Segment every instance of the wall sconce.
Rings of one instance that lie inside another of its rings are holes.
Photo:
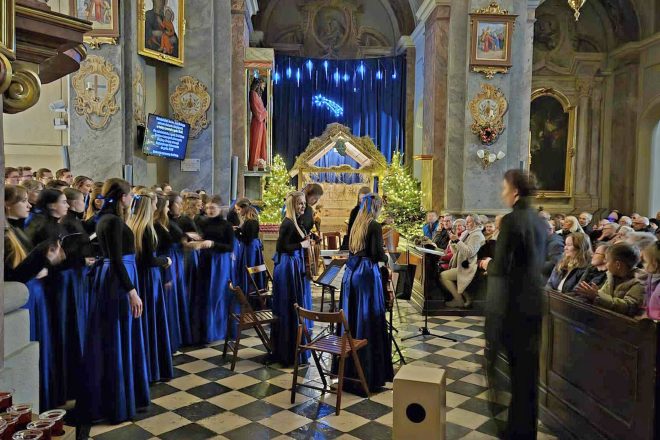
[[[505,156],[505,152],[499,151],[497,154],[491,153],[490,154],[487,150],[481,149],[477,151],[477,155],[480,160],[482,164],[483,169],[487,169],[489,167],[494,163],[499,160],[503,159]]]

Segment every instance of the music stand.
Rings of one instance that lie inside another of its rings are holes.
[[[424,326],[418,329],[419,333],[402,338],[402,342],[403,341],[416,338],[421,336],[422,337],[430,336],[445,339],[453,342],[457,342],[457,340],[448,337],[435,334],[430,331],[428,327],[428,307],[426,304],[427,299],[426,297],[427,293],[425,288],[424,290],[424,304],[422,308],[424,316]],[[436,255],[441,256],[445,254],[443,252],[416,246],[415,248],[419,251],[423,253]],[[425,265],[425,260],[423,260],[421,270],[424,271],[426,270]],[[409,252],[409,248],[408,250],[405,252]]]
[[[346,259],[333,259],[325,268],[324,272],[316,279],[315,284],[320,285],[323,290],[328,289],[331,295],[331,311],[336,312],[335,292],[337,290],[341,290],[341,283],[345,269]],[[334,331],[333,325],[330,330]]]

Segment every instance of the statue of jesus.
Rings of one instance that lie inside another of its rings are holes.
[[[264,105],[261,96],[265,88],[265,81],[261,78],[254,78],[250,87],[250,95],[249,99],[252,116],[250,126],[250,137],[248,163],[248,167],[251,171],[256,167],[262,168],[267,159],[267,148],[266,144],[267,134],[267,126],[266,126],[268,114],[267,110]]]

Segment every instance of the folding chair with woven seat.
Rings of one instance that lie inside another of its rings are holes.
[[[254,328],[258,336],[269,353],[272,353],[272,345],[269,337],[264,325],[271,324],[277,321],[277,317],[273,315],[272,310],[266,309],[255,311],[250,304],[247,297],[239,286],[234,287],[230,280],[229,287],[240,306],[240,313],[231,312],[228,320],[226,337],[223,352],[223,357],[225,357],[229,346],[231,346],[233,353],[231,368],[233,372],[236,363],[242,330]],[[237,333],[234,341],[229,341],[230,329],[235,321],[237,325]]]
[[[257,266],[251,267],[246,266],[246,270],[254,290],[251,290],[247,293],[248,297],[253,297],[257,298],[261,309],[267,309],[267,299],[272,296],[272,292],[273,278],[265,263]],[[257,278],[261,274],[265,279],[265,284],[263,288],[260,288],[257,282]]]
[[[296,344],[296,355],[294,364],[293,381],[291,391],[291,404],[295,403],[297,387],[301,386],[325,392],[329,392],[337,394],[336,409],[336,415],[340,414],[343,385],[344,380],[360,382],[367,396],[370,396],[365,376],[358,356],[357,351],[367,345],[368,341],[364,339],[353,339],[342,309],[337,312],[316,312],[304,309],[295,304],[295,307],[299,322]],[[306,351],[310,351],[320,375],[321,380],[323,384],[323,388],[304,383],[297,384],[300,355]],[[338,336],[334,334],[323,333],[312,339],[304,320],[339,325],[339,331],[343,336]],[[324,370],[321,365],[319,354],[328,353],[332,356],[339,356],[339,368],[337,374]],[[359,379],[344,377],[345,360],[350,355],[355,364]],[[326,376],[339,378],[336,391],[329,388]]]

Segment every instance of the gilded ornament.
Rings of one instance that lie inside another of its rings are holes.
[[[85,44],[92,49],[99,49],[101,45],[105,44],[112,45],[118,45],[118,38],[110,37],[91,37],[85,36],[84,39]]]
[[[505,9],[501,9],[500,5],[497,2],[493,1],[486,7],[477,9],[472,12],[475,14],[481,14],[502,15],[509,15],[509,11]]]
[[[209,122],[207,118],[207,112],[210,107],[211,99],[206,86],[197,79],[191,76],[184,76],[179,79],[180,83],[170,97],[170,104],[174,112],[174,118],[185,122],[190,125],[190,138],[197,138],[201,132],[209,126]]]
[[[144,76],[142,67],[138,64],[135,71],[133,82],[133,104],[134,108],[133,115],[135,121],[140,125],[145,125],[146,121],[146,92]]]
[[[41,82],[38,75],[33,71],[23,68],[19,65],[14,71],[8,88],[5,90],[3,98],[4,112],[9,114],[13,114],[21,112],[31,107],[37,103],[40,96]]]
[[[481,84],[482,91],[473,98],[469,103],[469,107],[473,120],[471,127],[472,132],[478,135],[482,144],[491,146],[505,129],[503,118],[508,110],[508,104],[506,99],[500,89],[489,84]]]
[[[102,57],[91,55],[81,64],[80,70],[72,77],[72,85],[76,93],[74,104],[74,109],[77,114],[84,117],[88,125],[95,130],[100,130],[106,127],[111,116],[118,112],[119,106],[116,101],[116,94],[119,89],[119,77],[113,65]]]

